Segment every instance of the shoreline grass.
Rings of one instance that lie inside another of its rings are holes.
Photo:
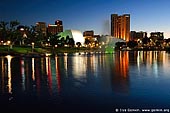
[[[108,50],[104,48],[105,49],[95,48],[91,48],[79,47],[81,48],[73,47],[56,47],[58,48],[50,47],[36,47],[32,49],[32,47],[30,46],[14,46],[11,48],[8,46],[0,46],[0,52],[1,56],[3,54],[9,54],[20,55],[24,54],[27,55],[32,54],[30,55],[37,54],[44,54],[48,53],[50,54],[65,53],[76,53],[87,52],[85,53],[92,52],[105,52]],[[131,51],[165,51],[170,52],[170,48],[166,48],[168,49],[134,49],[130,50]],[[118,51],[113,49],[114,50],[109,50],[113,52],[114,51]],[[123,51],[129,51],[129,50],[120,50]]]

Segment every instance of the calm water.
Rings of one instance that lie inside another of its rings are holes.
[[[170,108],[170,54],[163,51],[146,51],[134,52],[131,51],[127,52],[116,52],[112,54],[106,54],[92,53],[91,55],[83,54],[79,55],[79,54],[68,55],[52,57],[40,57],[36,58],[28,57],[0,56],[0,108],[9,111],[7,110],[18,112],[37,112],[44,111],[48,112],[65,113],[113,113],[115,109],[132,108],[140,108],[138,109],[147,108]]]

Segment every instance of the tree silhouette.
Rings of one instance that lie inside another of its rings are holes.
[[[6,41],[7,39],[6,38],[8,34],[7,28],[8,22],[2,21],[0,21],[0,33],[1,41]]]
[[[90,40],[86,38],[85,41],[86,46],[87,45],[91,43],[91,41]]]
[[[121,49],[119,48],[123,46],[127,44],[124,42],[118,42],[114,45],[116,45],[116,49]]]
[[[70,38],[69,41],[69,45],[70,47],[74,47],[75,43],[75,42],[73,38]]]
[[[82,43],[78,42],[75,44],[79,47],[82,45],[80,44]]]
[[[9,39],[12,43],[12,46],[14,44],[17,39],[20,35],[20,34],[17,30],[17,26],[21,23],[16,20],[14,21],[10,21],[10,32]]]
[[[54,47],[56,44],[57,46],[59,42],[58,38],[60,37],[57,35],[51,35],[50,42],[50,44]]]
[[[146,44],[150,41],[148,37],[144,37],[142,40],[142,43],[145,44]]]
[[[129,48],[133,48],[137,46],[139,44],[135,41],[129,41],[128,43],[127,41],[127,45]]]

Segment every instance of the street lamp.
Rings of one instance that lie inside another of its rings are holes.
[[[34,42],[32,42],[32,51],[33,53],[34,46]]]
[[[1,41],[1,45],[3,45],[3,41]]]
[[[11,42],[9,41],[7,41],[7,43],[9,46]]]
[[[9,50],[11,41],[7,41],[8,47],[8,52]]]

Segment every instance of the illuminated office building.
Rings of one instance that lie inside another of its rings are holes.
[[[55,20],[55,24],[49,24],[48,27],[48,33],[54,34],[53,35],[58,33],[63,32],[63,25],[61,20],[57,20],[56,22]]]
[[[140,39],[141,40],[146,37],[147,37],[147,32],[139,31],[141,32],[131,31],[130,34],[131,40],[135,40],[136,41]]]
[[[60,33],[58,32],[63,32],[63,24],[61,20],[56,20],[55,23],[56,26],[57,24],[57,32]]]
[[[122,39],[126,41],[129,41],[130,39],[130,14],[126,14],[119,16],[117,15],[119,14],[112,14],[111,17],[111,36]]]
[[[53,35],[57,33],[58,33],[57,30],[57,25],[49,24],[47,30],[48,28],[47,32],[48,30],[48,33],[53,34]]]
[[[41,31],[45,37],[47,32],[46,23],[44,22],[37,22],[36,25],[36,31],[39,32]]]
[[[164,33],[162,32],[151,32],[150,35],[150,39],[154,40],[152,41],[163,40],[164,38]]]
[[[83,34],[84,37],[93,37],[94,35],[94,31],[92,30],[90,31],[84,31]]]
[[[92,30],[90,31],[85,31],[83,32],[83,36],[87,39],[91,41],[93,41],[94,35],[94,31]]]

